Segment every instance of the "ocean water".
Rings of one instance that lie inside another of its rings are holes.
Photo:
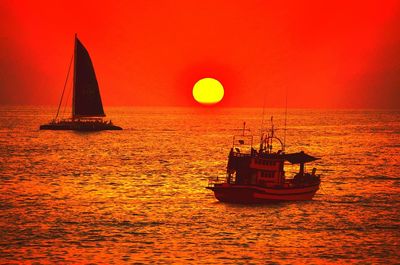
[[[169,264],[173,263],[196,264],[395,264],[400,262],[400,111],[382,110],[288,110],[287,152],[303,151],[322,158],[312,164],[322,176],[322,186],[312,201],[279,203],[266,205],[238,205],[219,203],[210,191],[205,189],[209,177],[224,176],[228,154],[234,134],[244,121],[255,136],[259,133],[262,109],[154,108],[106,108],[107,113],[114,123],[123,127],[124,131],[82,132],[60,131],[38,131],[39,125],[49,121],[55,112],[54,108],[2,106],[0,112],[0,263],[76,264],[81,263],[106,264]],[[265,124],[269,125],[270,115],[274,116],[275,126],[281,129],[284,122],[282,110],[266,109]],[[278,130],[277,134],[283,137],[283,130]]]

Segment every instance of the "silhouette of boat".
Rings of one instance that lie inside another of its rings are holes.
[[[105,116],[101,99],[99,88],[94,69],[91,59],[87,50],[77,37],[75,33],[74,63],[73,82],[72,111],[72,116],[68,119],[58,119],[59,114],[72,63],[72,58],[70,64],[61,98],[55,118],[50,123],[39,126],[41,130],[66,130],[89,131],[112,130],[122,130],[122,128],[113,124],[112,122],[103,120]]]
[[[253,136],[246,134],[245,125],[244,125],[242,134],[233,136],[233,145],[229,153],[226,178],[220,179],[210,179],[207,189],[213,190],[216,199],[222,202],[250,204],[253,203],[269,203],[279,201],[292,201],[311,200],[319,188],[320,182],[320,176],[315,174],[317,169],[313,168],[311,173],[305,172],[305,163],[311,162],[319,159],[303,152],[291,153],[285,154],[285,145],[274,133],[274,125],[268,133],[262,133],[258,152],[253,147]],[[284,167],[286,162],[293,164],[299,164],[299,172],[292,178],[286,178]],[[276,152],[273,151],[273,142],[278,141],[282,148]]]

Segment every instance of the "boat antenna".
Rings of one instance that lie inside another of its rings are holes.
[[[264,94],[263,104],[262,119],[261,124],[261,128],[260,130],[262,131],[264,125],[265,111],[265,100],[266,102],[265,97],[265,96]]]
[[[64,96],[65,90],[69,77],[70,71],[72,65],[73,57],[74,57],[72,54],[71,59],[69,65],[67,74],[63,89],[60,101],[58,107],[56,115],[54,119],[54,121],[57,120],[59,113],[62,102]]]
[[[260,153],[263,148],[262,146],[263,144],[263,129],[264,125],[265,111],[265,101],[266,101],[265,99],[266,97],[264,93],[263,104],[263,106],[262,117],[260,131]]]
[[[286,144],[286,139],[287,123],[287,117],[288,101],[288,89],[286,86],[285,106],[285,112],[284,129],[284,133],[283,146],[283,150],[281,151],[285,152]]]
[[[269,140],[269,153],[272,153],[273,144],[272,140],[273,142],[274,134],[274,127],[273,120],[273,116],[271,116],[271,134]]]

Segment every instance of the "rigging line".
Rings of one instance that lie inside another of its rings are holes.
[[[261,137],[260,141],[262,141],[263,135],[264,120],[265,118],[265,108],[266,96],[264,92],[263,103],[263,105],[262,118],[260,132],[260,137]]]
[[[67,107],[71,92],[72,89],[70,89],[72,88],[68,89],[68,93],[65,101],[64,107],[62,113],[62,115],[63,117],[66,111],[66,107]]]
[[[286,90],[285,107],[285,112],[284,129],[284,137],[283,146],[283,150],[285,153],[286,143],[286,139],[287,123],[287,117],[288,101],[288,89],[286,85]]]
[[[73,59],[73,55],[72,54],[68,69],[67,76],[65,81],[64,86],[61,97],[57,111],[56,116],[54,120],[56,120],[58,118],[59,112],[62,102],[65,90],[68,80]]]

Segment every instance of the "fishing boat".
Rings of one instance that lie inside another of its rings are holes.
[[[89,131],[114,130],[122,130],[122,128],[113,124],[110,119],[109,121],[104,120],[105,115],[103,107],[98,84],[92,61],[87,50],[75,34],[75,40],[74,55],[70,63],[65,84],[55,118],[47,124],[41,125],[39,130],[66,130]],[[65,90],[67,84],[72,63],[74,60],[73,82],[72,91],[73,89],[72,104],[72,113],[71,118],[65,119],[59,119],[60,108],[62,104]]]
[[[319,175],[316,174],[316,168],[313,168],[310,173],[306,171],[305,164],[319,159],[303,152],[289,153],[285,153],[285,143],[275,135],[273,124],[270,131],[265,133],[261,133],[260,142],[258,150],[253,148],[253,135],[246,133],[245,125],[244,123],[242,135],[233,135],[233,145],[229,152],[226,177],[222,178],[211,178],[206,188],[213,191],[216,199],[222,202],[233,203],[251,204],[256,203],[271,203],[281,201],[298,201],[311,200],[319,188],[321,180]],[[286,176],[285,166],[291,165],[299,165],[299,170],[291,177]],[[277,142],[280,147],[277,151],[273,151],[273,144]]]

